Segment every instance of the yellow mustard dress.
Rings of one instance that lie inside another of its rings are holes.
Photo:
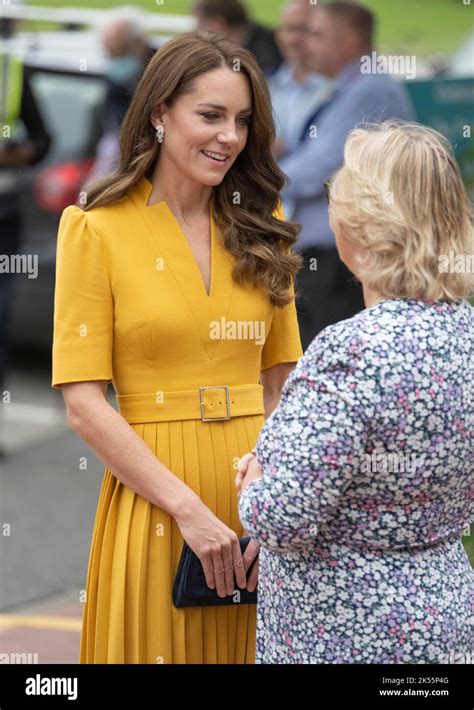
[[[224,247],[211,210],[211,282],[209,296],[189,244],[166,201],[146,206],[153,186],[144,176],[121,201],[85,212],[73,204],[63,211],[58,232],[52,361],[52,386],[59,389],[62,383],[95,380],[113,381],[119,411],[165,466],[188,485],[221,520],[239,535],[245,534],[239,519],[234,481],[236,460],[253,448],[265,417],[260,372],[278,363],[298,361],[302,351],[294,301],[284,308],[274,307],[262,290],[236,285],[231,276],[233,257]],[[80,663],[254,663],[255,605],[176,609],[172,602],[172,587],[184,540],[174,519],[122,483],[105,467],[93,532],[88,568],[80,652]],[[263,333],[252,322],[266,325]],[[232,330],[232,323],[240,325],[241,331]],[[282,218],[281,206],[274,215]]]

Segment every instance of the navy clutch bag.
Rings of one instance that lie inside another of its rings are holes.
[[[238,604],[257,604],[257,589],[251,593],[246,589],[237,588],[233,593],[222,598],[218,596],[216,590],[208,587],[201,562],[188,545],[185,542],[179,563],[173,587],[173,603],[176,608],[189,607],[216,606]],[[242,554],[243,554],[251,538],[239,538]],[[255,559],[247,573],[252,569]]]

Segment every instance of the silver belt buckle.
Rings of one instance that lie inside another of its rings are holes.
[[[201,417],[201,421],[205,422],[210,421],[219,421],[226,420],[230,419],[230,408],[229,389],[227,385],[225,386],[205,386],[199,388],[200,392],[200,401]],[[210,389],[223,389],[225,392],[226,398],[227,416],[221,417],[213,417],[209,418],[204,417],[204,406],[205,404],[202,397],[204,391]]]

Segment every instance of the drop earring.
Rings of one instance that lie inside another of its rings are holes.
[[[159,143],[163,143],[164,129],[162,125],[158,125],[156,132],[156,136]]]

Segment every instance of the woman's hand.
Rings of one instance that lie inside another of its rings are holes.
[[[252,481],[262,478],[263,472],[261,467],[255,454],[255,449],[240,459],[238,466],[238,472],[236,476],[235,483],[238,490],[238,497]]]
[[[258,463],[256,456],[256,450],[254,449],[239,460],[238,467],[238,471],[235,482],[239,495],[248,483],[247,476],[254,480],[261,476],[261,468]],[[246,574],[259,551],[259,545],[256,540],[251,539],[245,551],[243,558]],[[254,591],[257,585],[259,568],[257,559],[254,563],[247,581],[247,591]],[[253,467],[249,470],[252,465],[253,462]]]
[[[241,457],[238,463],[238,472],[235,479],[235,484],[238,490],[238,497],[241,491],[240,492],[242,482],[247,472],[249,462],[256,456],[256,450],[255,448],[250,452]]]
[[[184,539],[200,560],[204,571],[206,582],[209,588],[215,589],[221,598],[231,594],[235,591],[234,576],[238,587],[244,590],[247,586],[246,571],[237,534],[216,517],[197,497],[193,497],[187,502],[183,504],[182,509],[175,517],[178,526]]]
[[[254,559],[255,561],[247,580],[247,589],[250,593],[256,589],[258,578],[259,564],[258,559],[255,560],[259,552],[259,544],[255,539],[251,539],[248,544],[243,556],[244,565],[246,574]]]

